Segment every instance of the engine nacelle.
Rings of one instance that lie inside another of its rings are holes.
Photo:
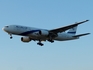
[[[49,32],[46,30],[40,30],[39,33],[40,35],[44,35],[45,36],[49,35]]]
[[[32,40],[28,37],[21,37],[21,41],[24,42],[30,42]]]

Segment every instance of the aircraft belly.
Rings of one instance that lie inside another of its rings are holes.
[[[70,35],[66,34],[62,33],[64,34],[58,34],[58,37],[54,38],[56,39],[54,40],[63,41],[69,40],[76,39],[74,38]]]
[[[47,37],[43,36],[39,36],[31,35],[32,34],[28,35],[30,38],[38,40],[45,40],[43,41],[47,40]]]

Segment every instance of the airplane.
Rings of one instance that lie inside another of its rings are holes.
[[[65,41],[78,39],[82,36],[88,35],[91,33],[87,33],[76,35],[77,26],[80,24],[84,23],[90,20],[85,20],[80,22],[79,22],[66,26],[54,29],[49,30],[45,29],[41,29],[37,28],[24,26],[18,25],[11,25],[5,26],[1,29],[3,30],[9,34],[10,35],[10,39],[14,38],[11,36],[13,35],[17,35],[22,36],[21,39],[22,42],[27,42],[27,43],[33,40],[34,41],[38,41],[37,45],[43,46],[44,44],[43,45],[42,41],[47,41],[52,43],[56,40],[57,41]]]

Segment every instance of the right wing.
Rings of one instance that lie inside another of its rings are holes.
[[[61,32],[63,32],[76,26],[78,26],[78,25],[86,22],[90,20],[86,20],[81,22],[80,22],[70,25],[63,27],[55,29],[49,30],[50,33],[56,33],[54,34]]]

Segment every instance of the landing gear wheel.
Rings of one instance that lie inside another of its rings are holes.
[[[12,39],[12,37],[13,39],[12,34],[8,33],[10,35],[10,39]]]
[[[45,44],[39,43],[36,44],[42,46]]]
[[[51,39],[51,43],[54,43],[53,39],[52,41]]]
[[[52,43],[55,41],[51,40],[47,40]]]
[[[10,37],[11,40],[13,37]]]

